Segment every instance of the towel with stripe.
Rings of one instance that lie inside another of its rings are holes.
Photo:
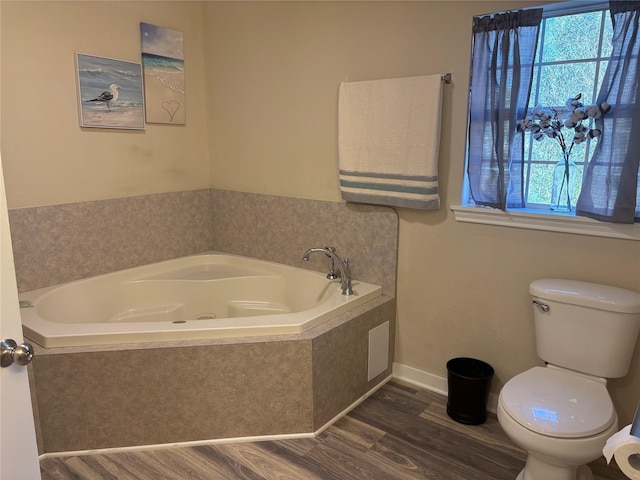
[[[437,75],[355,82],[344,82],[340,84],[338,130],[340,187],[343,199],[349,201],[418,209],[438,209],[440,205],[438,190],[438,165],[442,88],[442,76]]]

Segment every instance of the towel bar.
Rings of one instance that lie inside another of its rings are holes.
[[[451,73],[445,73],[447,74],[443,74],[441,77],[442,82],[446,84],[451,84],[452,80],[452,78]]]

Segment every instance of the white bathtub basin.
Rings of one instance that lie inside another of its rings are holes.
[[[55,347],[169,340],[291,334],[301,333],[382,294],[382,287],[353,280],[354,295],[342,296],[339,280],[329,281],[321,273],[246,257],[217,253],[208,253],[169,260],[20,294],[22,319],[25,337],[45,347]]]

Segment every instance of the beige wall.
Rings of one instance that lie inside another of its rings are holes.
[[[431,2],[205,3],[205,62],[210,94],[212,185],[218,188],[327,200],[340,200],[337,171],[337,95],[339,82],[451,72],[454,84],[444,88],[440,167],[443,207],[437,212],[400,210],[397,349],[395,361],[440,376],[446,376],[446,361],[455,356],[475,356],[491,363],[496,368],[495,391],[509,378],[539,362],[535,350],[528,285],[533,278],[564,277],[611,284],[640,291],[640,242],[457,223],[447,206],[459,203],[463,168],[470,46],[471,15],[521,6],[526,2]],[[623,421],[630,419],[640,398],[640,355],[636,355],[629,378],[611,381],[611,389]]]
[[[56,1],[30,2],[3,0],[2,5],[2,97],[2,153],[9,209],[141,195],[146,194],[208,188],[210,167],[206,146],[206,122],[203,60],[202,11],[200,2],[174,2]],[[79,127],[75,53],[83,53],[140,63],[140,21],[181,31],[184,35],[188,121],[186,126],[147,125],[144,132]]]
[[[449,72],[453,74],[453,85],[445,87],[440,164],[442,208],[436,212],[400,210],[397,362],[444,377],[446,360],[455,356],[470,355],[490,362],[496,369],[495,391],[512,376],[539,362],[536,356],[527,286],[535,278],[564,277],[611,284],[640,291],[640,242],[457,223],[447,206],[459,202],[463,165],[471,15],[528,4],[522,1],[494,2],[202,2],[2,2],[2,149],[9,206],[14,208],[207,187],[333,201],[340,201],[337,174],[337,95],[339,82]],[[187,80],[187,127],[148,126],[145,132],[82,131],[78,126],[73,56],[76,51],[134,61],[139,57],[138,30],[139,20],[184,31]],[[640,352],[636,352],[629,377],[609,383],[622,421],[629,421],[640,397]]]

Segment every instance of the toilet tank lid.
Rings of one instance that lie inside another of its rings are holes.
[[[614,312],[625,313],[640,313],[640,294],[630,290],[616,287],[573,280],[557,279],[542,279],[533,281],[530,285],[529,291],[531,295],[542,299]]]

